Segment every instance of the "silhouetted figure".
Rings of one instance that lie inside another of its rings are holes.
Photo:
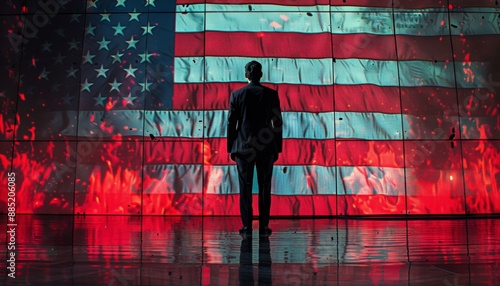
[[[267,235],[272,234],[269,225],[269,217],[271,202],[271,182],[274,162],[278,159],[278,155],[282,150],[282,118],[278,93],[273,89],[262,86],[260,82],[262,75],[262,65],[254,60],[245,65],[245,76],[249,82],[246,86],[231,93],[227,129],[227,148],[232,160],[236,161],[239,179],[240,197],[240,210],[243,226],[239,232],[246,235],[251,234],[253,212],[252,205],[252,187],[254,171],[256,165],[259,187],[259,231]]]

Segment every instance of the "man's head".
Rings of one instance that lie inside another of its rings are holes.
[[[245,66],[245,77],[251,81],[254,82],[259,82],[263,74],[262,71],[262,66],[259,62],[255,61],[249,61]]]

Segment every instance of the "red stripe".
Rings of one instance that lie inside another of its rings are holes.
[[[191,33],[175,33],[175,48],[174,52],[176,57],[202,56],[204,56],[205,37],[203,32],[195,32]]]
[[[295,85],[288,84],[281,84],[277,85],[274,85],[279,94],[281,107],[283,111],[319,112],[327,112],[334,111],[333,95],[334,87],[330,85],[328,86]]]
[[[335,151],[337,155],[337,166],[375,166],[403,168],[403,141],[362,141],[338,140],[335,147],[335,140],[291,139],[283,139],[283,153],[275,164],[280,165],[306,165],[335,166]],[[234,165],[227,152],[227,143],[226,138],[215,138],[205,139],[203,145],[201,140],[174,140],[157,138],[156,141],[145,143],[145,164],[149,165],[160,164],[198,164],[213,165]],[[179,152],[179,150],[190,150],[190,152]]]
[[[423,60],[434,61],[436,60],[442,62],[447,61],[452,61],[452,54],[450,36],[423,36],[401,35],[396,35],[396,40],[399,60]],[[392,38],[394,36],[388,36]]]
[[[231,92],[239,88],[243,87],[245,83],[195,83],[191,84],[174,84],[173,109],[176,110],[199,110],[203,109],[208,110],[224,110],[228,109],[229,97]],[[326,112],[334,110],[333,105],[333,86],[317,86],[303,85],[281,84],[268,84],[264,83],[264,85],[277,90],[280,97],[282,111]],[[203,103],[203,97],[206,99]]]
[[[396,53],[394,36],[390,35],[386,36],[382,35],[362,34],[333,34],[332,37],[334,56],[335,59],[356,58],[360,58],[380,60],[396,60]],[[326,49],[331,45],[329,44],[323,48],[325,48]]]
[[[206,56],[239,56],[262,57],[308,58],[332,58],[331,39],[329,33],[316,34],[269,32],[210,32],[206,31]]]
[[[500,45],[500,37],[497,35],[475,35],[469,36],[455,36],[452,38],[454,50],[456,54],[455,60],[458,62],[491,62],[498,63],[500,59],[498,52],[498,48]]]
[[[333,42],[333,57],[338,59],[353,58],[362,58],[380,60],[409,60],[448,61],[452,60],[451,42],[456,56],[455,60],[459,62],[480,61],[490,61],[498,56],[496,47],[500,46],[500,38],[493,35],[453,36],[451,41],[449,36],[426,36],[396,35],[396,42],[393,35],[349,34],[333,34],[331,42],[328,33],[318,34],[278,33],[218,32],[206,32],[206,56],[235,56],[276,57],[307,58],[328,58],[332,57],[331,47]],[[205,36],[203,32],[177,33],[175,41],[175,57],[204,56]],[[398,49],[398,58],[396,58],[395,45]],[[239,45],[234,45],[235,40]],[[222,45],[225,49],[219,49]]]
[[[357,112],[377,112],[393,114],[401,114],[399,88],[397,87],[384,87],[373,85],[335,85],[335,107],[336,111]]]
[[[379,0],[381,1],[365,0],[350,1],[342,0],[302,0],[299,2],[296,0],[245,0],[213,0],[209,1],[203,0],[177,0],[176,5],[187,4],[238,4],[242,5],[247,4],[269,4],[274,5],[297,6],[330,5],[335,6],[382,7],[392,8],[393,0]],[[394,8],[399,9],[410,8],[408,9],[427,8],[447,8],[447,2],[431,0],[399,0],[394,2]],[[470,7],[483,7],[498,8],[496,1],[488,0],[477,0],[473,1],[467,0],[454,0],[448,7],[451,9],[456,9]]]
[[[319,86],[284,84],[264,84],[264,85],[277,90],[280,97],[282,111],[317,112],[346,111],[347,112],[378,112],[394,114],[400,113],[400,97],[398,87],[383,87],[372,85],[351,85]],[[245,83],[195,83],[191,84],[174,84],[173,110],[224,110],[228,109],[229,97],[231,92],[245,85]],[[335,109],[334,106],[333,94],[335,94]],[[205,99],[203,103],[203,96]]]
[[[283,150],[282,154],[276,163],[278,165],[309,165],[334,166],[335,162],[335,142],[333,139],[327,140],[295,139],[283,139]],[[226,138],[214,138],[205,140],[205,149],[207,152],[204,161],[205,162],[210,165],[225,165],[234,164],[234,162],[230,160],[229,155],[227,152],[227,142]]]
[[[331,6],[346,6],[369,7],[383,7],[392,8],[392,6],[394,1],[394,8],[397,9],[407,8],[411,9],[420,8],[441,8],[446,7],[446,2],[431,0],[377,0],[378,1],[370,0],[331,0]]]
[[[457,104],[456,90],[452,88],[432,87],[427,86],[423,87],[401,87],[401,99],[403,108],[402,112],[405,114],[409,114],[422,117],[429,116],[443,116],[443,114],[447,109],[450,116],[455,116],[458,114],[452,111]]]
[[[202,150],[203,152],[203,145],[201,140],[175,140],[158,138],[154,141],[146,142],[144,146],[145,148],[145,156],[144,161],[145,165],[166,164],[174,164],[178,165],[187,164],[201,164],[203,157]]]
[[[376,195],[339,195],[337,198],[338,215],[381,215],[385,214],[404,215],[406,211],[406,202],[404,192],[398,196]]]
[[[498,1],[490,0],[476,0],[472,1],[468,0],[453,0],[452,3],[452,8],[455,9],[470,7],[483,7],[498,8]]]
[[[195,84],[174,84],[173,89],[172,110],[202,110],[203,108],[204,84],[200,83]],[[228,100],[227,94],[225,102]],[[209,84],[205,84],[206,87]]]
[[[336,158],[337,166],[375,166],[386,167],[403,168],[404,166],[403,142],[398,140],[384,141],[371,141],[337,140],[336,149],[337,156]]]
[[[371,0],[331,0],[331,5],[334,6],[351,6],[372,7],[392,7],[393,0],[379,0],[375,1]],[[402,0],[400,1],[404,1],[406,0]]]
[[[493,35],[480,35],[463,37],[457,36],[453,36],[451,41],[449,36],[426,36],[404,35],[396,35],[396,42],[393,35],[350,34],[334,34],[332,37],[334,57],[338,59],[353,58],[362,58],[380,60],[405,60],[452,61],[452,56],[451,43],[453,40],[453,47],[455,52],[458,56],[457,61],[487,61],[496,56],[496,47],[500,46],[500,38]],[[398,53],[396,58],[395,45],[397,45]]]
[[[397,9],[409,9],[428,8],[446,8],[447,3],[446,1],[426,0],[395,0],[394,3],[394,8]],[[367,1],[369,0],[364,0]]]

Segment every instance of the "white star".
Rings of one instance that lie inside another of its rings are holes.
[[[139,83],[139,85],[141,85],[143,87],[141,91],[150,91],[149,87],[153,84],[152,83],[148,83],[147,78],[145,83]]]
[[[133,101],[138,97],[132,97],[130,92],[127,97],[122,97],[127,103],[126,102],[127,106],[129,104],[133,105],[134,104]]]
[[[87,79],[85,79],[85,82],[81,84],[81,91],[87,90],[86,91],[90,92],[90,88],[93,84],[94,83],[89,83]]]
[[[150,5],[154,7],[155,7],[155,2],[154,4],[155,0],[146,0],[146,2],[145,6]]]
[[[117,51],[118,52],[114,55],[112,55],[113,59],[114,59],[112,63],[118,62],[121,63],[121,56],[123,56],[123,53],[121,54]]]
[[[146,53],[148,52],[146,51],[145,53],[141,54],[138,55],[141,57],[141,62],[139,63],[142,63],[146,61],[146,62],[151,63],[150,59],[149,59],[153,54]]]
[[[92,60],[95,56],[96,55],[91,55],[89,50],[88,52],[87,50],[87,54],[83,56],[84,61],[83,62],[82,64],[88,63],[92,64]]]
[[[97,8],[96,4],[98,0],[89,0],[87,4],[87,9],[92,8]]]
[[[63,64],[63,60],[65,59],[65,56],[62,56],[59,52],[58,55],[59,56],[53,57],[54,61],[54,64]]]
[[[72,101],[74,97],[70,97],[69,94],[66,94],[66,96],[62,98],[64,104],[71,105],[71,101]]]
[[[101,41],[97,41],[97,42],[99,45],[99,50],[104,49],[108,50],[109,52],[108,44],[109,46],[110,41],[106,41],[104,35],[103,38]]]
[[[129,41],[125,41],[128,43],[128,48],[126,49],[129,49],[133,47],[133,48],[137,49],[136,45],[139,41],[138,40],[134,40],[134,36],[133,35]]]
[[[80,18],[81,14],[72,14],[71,18],[70,23],[75,22],[79,22],[77,23],[81,22],[79,20],[79,16]]]
[[[44,67],[40,75],[39,74],[39,79],[44,78],[42,79],[48,80],[48,75],[51,73],[48,71],[46,71],[45,67]]]
[[[104,14],[101,14],[101,20],[100,20],[101,22],[106,21],[111,22],[109,16],[110,18],[110,14],[108,13]]]
[[[102,64],[101,67],[98,69],[96,69],[94,70],[98,72],[96,79],[97,78],[100,76],[105,77],[103,78],[107,78],[106,72],[110,69],[104,69]]]
[[[120,92],[119,88],[122,83],[118,83],[116,80],[116,78],[115,78],[113,83],[109,83],[109,84],[111,87],[110,92],[114,90],[117,90],[115,91]]]
[[[131,16],[130,17],[129,21],[133,21],[134,20],[139,21],[138,17],[140,14],[141,13],[136,13],[136,9],[134,9],[133,13],[127,13]]]
[[[107,97],[102,97],[101,93],[99,93],[98,97],[96,97],[93,99],[97,102],[96,103],[95,105],[97,106],[99,105],[104,106],[104,101],[106,98]]]
[[[156,26],[150,26],[150,23],[148,23],[147,26],[142,26],[140,27],[144,30],[143,35],[147,34],[145,33],[153,35],[152,31],[155,27],[156,29]]]
[[[92,25],[90,22],[86,29],[85,35],[90,34],[94,36],[95,36],[94,31],[96,28],[97,27],[92,27]]]
[[[131,76],[135,78],[135,70],[136,72],[137,68],[132,68],[131,64],[130,64],[128,69],[124,69],[127,73],[128,74],[124,77],[127,78],[129,76]]]
[[[70,42],[67,43],[70,45],[69,51],[70,50],[74,49],[78,51],[79,50],[78,46],[80,42],[78,42],[73,38],[74,39]]]
[[[124,35],[123,31],[126,27],[125,26],[121,26],[120,22],[119,21],[117,26],[112,26],[112,27],[115,31],[114,36],[115,34],[115,36],[119,34]]]
[[[121,6],[126,7],[126,3],[125,5],[126,0],[117,0],[117,3],[115,7]]]
[[[79,69],[74,69],[72,65],[71,68],[68,70],[65,71],[68,73],[67,78],[71,77],[76,78],[76,73],[78,70]]]
[[[46,43],[42,44],[42,52],[45,51],[51,52],[51,49],[50,48],[53,44],[46,41],[44,42]]]

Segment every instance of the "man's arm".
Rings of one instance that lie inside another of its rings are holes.
[[[277,152],[280,153],[282,152],[283,124],[279,97],[276,91],[275,95],[275,99],[273,102],[272,113],[273,129],[275,136],[275,141]]]
[[[227,128],[227,152],[229,152],[230,153],[234,142],[237,137],[237,126],[239,118],[239,113],[236,109],[236,106],[235,97],[234,93],[231,93],[229,103],[228,119]]]

